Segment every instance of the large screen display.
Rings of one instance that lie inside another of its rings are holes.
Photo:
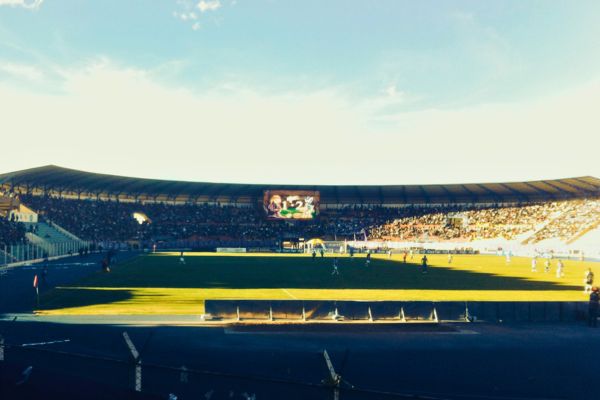
[[[319,192],[313,191],[268,190],[264,192],[264,200],[263,204],[268,219],[312,219],[317,216],[319,208]]]

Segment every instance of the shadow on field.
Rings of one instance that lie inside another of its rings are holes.
[[[58,308],[80,307],[101,304],[106,304],[129,300],[133,298],[133,294],[130,290],[122,289],[106,290],[90,288],[64,287],[59,287],[45,294],[40,297],[40,306],[36,308],[39,310],[48,310]]]
[[[364,258],[339,258],[339,275],[332,275],[333,257],[311,259],[307,257],[240,257],[232,256],[224,257],[216,256],[186,257],[186,265],[179,264],[178,257],[150,256],[140,258],[116,268],[109,274],[97,274],[81,282],[78,286],[116,288],[218,288],[241,289],[265,288],[314,289],[379,289],[434,290],[516,290],[523,291],[578,290],[579,286],[568,285],[558,282],[529,280],[525,278],[435,266],[430,266],[426,274],[422,273],[418,264],[412,263],[406,264],[391,260],[373,259],[369,267],[365,266]],[[97,294],[111,296],[124,294]],[[551,274],[545,276],[549,279],[553,278]]]

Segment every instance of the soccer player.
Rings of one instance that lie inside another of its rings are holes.
[[[313,247],[312,254],[312,260],[314,261],[316,258],[316,251]]]
[[[407,256],[408,255],[406,251],[406,249],[403,254],[403,263],[406,264]]]
[[[563,277],[564,276],[563,269],[564,268],[562,260],[559,259],[557,262],[556,277],[559,278]]]
[[[392,257],[392,251],[390,248],[388,251],[388,258],[391,259]]]
[[[367,250],[367,252],[365,264],[366,267],[369,267],[371,259],[371,254],[370,250]]]
[[[550,271],[550,267],[551,267],[550,263],[550,259],[548,258],[547,258],[544,263],[544,271],[545,273],[549,273]]]
[[[423,274],[427,273],[428,261],[426,254],[424,254],[421,260],[422,268],[421,266],[421,271]]]
[[[182,250],[180,253],[179,264],[181,264],[185,265],[186,263],[184,257],[184,253]]]
[[[453,258],[452,254],[448,254],[448,264],[451,264],[453,260]]]
[[[339,275],[338,263],[338,259],[336,256],[333,261],[333,268],[331,276],[332,275]]]
[[[600,297],[597,286],[590,289],[591,292],[589,300],[588,317],[588,327],[597,327],[598,312],[600,304]]]
[[[320,255],[322,259],[323,258],[325,253],[324,254],[324,250],[322,246],[319,251],[320,251]]]
[[[587,268],[589,269],[585,272],[584,283],[584,294],[591,292],[594,280],[594,275],[590,268]]]
[[[508,252],[506,254],[506,263],[509,264],[510,264],[511,260],[511,254],[512,253]]]
[[[412,249],[411,249],[409,253],[410,257],[411,262],[412,261],[414,257],[414,253]]]
[[[532,258],[531,265],[531,271],[533,272],[537,272],[537,259],[535,256]]]
[[[110,272],[109,262],[107,258],[103,258],[102,263],[101,261],[102,267],[103,272],[107,273]]]

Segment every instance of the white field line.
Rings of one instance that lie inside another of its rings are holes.
[[[298,298],[290,293],[287,289],[283,288],[281,290],[293,299],[296,300],[298,300]]]

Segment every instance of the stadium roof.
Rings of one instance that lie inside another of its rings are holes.
[[[251,203],[261,200],[265,190],[315,190],[320,192],[322,204],[407,204],[430,203],[436,204],[451,203],[526,202],[557,199],[600,197],[600,179],[591,176],[562,179],[503,183],[471,183],[465,184],[354,186],[349,185],[337,186],[207,183],[136,178],[94,173],[48,165],[41,167],[0,174],[0,185],[9,190],[38,194],[51,192],[66,195],[88,197],[134,198],[140,200],[169,201],[190,201],[197,202],[216,201],[224,203]]]

